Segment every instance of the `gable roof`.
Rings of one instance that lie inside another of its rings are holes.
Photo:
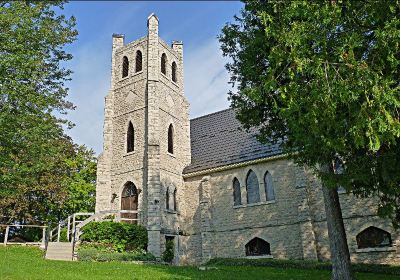
[[[282,150],[279,148],[279,144],[261,144],[256,138],[256,130],[249,133],[242,129],[240,122],[236,119],[234,110],[232,108],[221,111],[193,119],[190,122],[191,146],[191,164],[184,169],[183,173],[185,174],[242,162],[275,156],[281,154]]]

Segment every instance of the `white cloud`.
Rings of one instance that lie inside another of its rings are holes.
[[[77,144],[84,144],[94,149],[97,155],[102,151],[103,139],[104,104],[104,96],[107,94],[110,87],[111,63],[111,46],[103,42],[95,45],[89,44],[81,46],[74,54],[74,59],[70,66],[74,73],[70,85],[70,93],[69,98],[77,107],[75,111],[70,112],[68,118],[77,125],[67,132],[74,140]],[[185,92],[191,106],[191,117],[196,117],[224,109],[228,107],[227,94],[230,88],[228,84],[229,78],[228,74],[224,67],[226,60],[222,56],[217,40],[211,40],[195,48],[184,50]]]
[[[191,117],[196,117],[228,108],[229,104],[227,99],[228,95],[227,94],[231,87],[228,83],[229,79],[229,75],[224,66],[228,60],[223,57],[217,40],[211,40],[196,48],[185,52],[184,54],[185,95],[186,95],[191,105]]]
[[[84,144],[89,147],[94,149],[98,155],[102,150],[103,137],[102,137],[104,114],[104,98],[110,87],[110,77],[111,73],[110,66],[110,56],[111,48],[101,48],[91,45],[87,45],[80,48],[74,55],[74,61],[70,67],[74,72],[70,85],[70,92],[69,99],[76,105],[76,109],[69,113],[69,119],[77,125],[67,132],[74,140],[77,144]]]

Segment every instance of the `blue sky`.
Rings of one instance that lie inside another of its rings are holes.
[[[210,1],[198,2],[165,1],[159,2],[153,2],[101,1],[97,2],[89,1],[73,1],[65,5],[63,13],[68,16],[74,15],[77,20],[77,27],[79,34],[77,41],[66,48],[74,56],[73,60],[67,63],[67,67],[73,70],[72,81],[67,84],[70,89],[69,99],[77,108],[68,114],[68,119],[75,123],[76,127],[66,132],[79,144],[84,144],[93,149],[98,155],[102,150],[103,140],[104,98],[110,87],[111,59],[111,42],[113,33],[120,33],[125,35],[125,43],[131,42],[147,34],[147,16],[153,12],[159,17],[159,36],[169,44],[173,40],[182,40],[184,45],[184,60],[185,94],[191,105],[191,118],[227,108],[229,104],[227,100],[227,92],[232,88],[228,84],[229,76],[224,67],[227,59],[222,57],[217,37],[225,23],[233,20],[233,15],[238,14],[243,4],[239,2],[229,1],[214,2]]]

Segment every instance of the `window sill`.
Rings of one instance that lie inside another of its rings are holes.
[[[169,80],[167,74],[165,74],[160,71],[160,73],[165,79]]]
[[[273,259],[273,256],[271,255],[260,255],[258,256],[246,256],[247,259],[265,259],[263,258],[269,259]]]
[[[272,201],[261,202],[248,204],[242,205],[234,205],[233,207],[234,209],[239,208],[243,208],[256,206],[272,204],[276,203],[276,200],[270,200]]]
[[[178,83],[173,81],[171,78],[171,83],[176,86],[179,87]]]
[[[175,214],[179,215],[180,213],[177,211],[169,209],[164,209],[164,213],[165,212],[169,214]]]
[[[167,152],[168,155],[174,158],[176,158],[175,154],[173,154],[169,152]]]
[[[129,75],[125,77],[121,77],[119,81],[120,82],[121,82],[129,78],[130,78],[131,75],[127,74]]]
[[[133,77],[139,75],[143,73],[143,70],[141,70],[141,71],[130,74],[128,74],[128,76],[120,78],[119,82],[123,81],[131,77]]]
[[[389,252],[396,251],[396,247],[392,246],[390,247],[384,247],[368,248],[356,249],[355,252],[358,253],[365,253],[382,252]]]
[[[133,76],[131,77],[142,74],[143,72],[143,70],[136,72],[130,75]]]
[[[133,151],[131,152],[126,153],[122,156],[125,157],[135,154],[136,151]]]

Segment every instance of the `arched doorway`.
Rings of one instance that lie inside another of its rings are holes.
[[[136,187],[133,183],[129,181],[129,182],[125,183],[124,188],[122,192],[121,199],[121,210],[136,211],[137,211],[138,207],[138,192]],[[137,223],[137,219],[138,217],[137,213],[121,213],[121,220],[128,223]]]

